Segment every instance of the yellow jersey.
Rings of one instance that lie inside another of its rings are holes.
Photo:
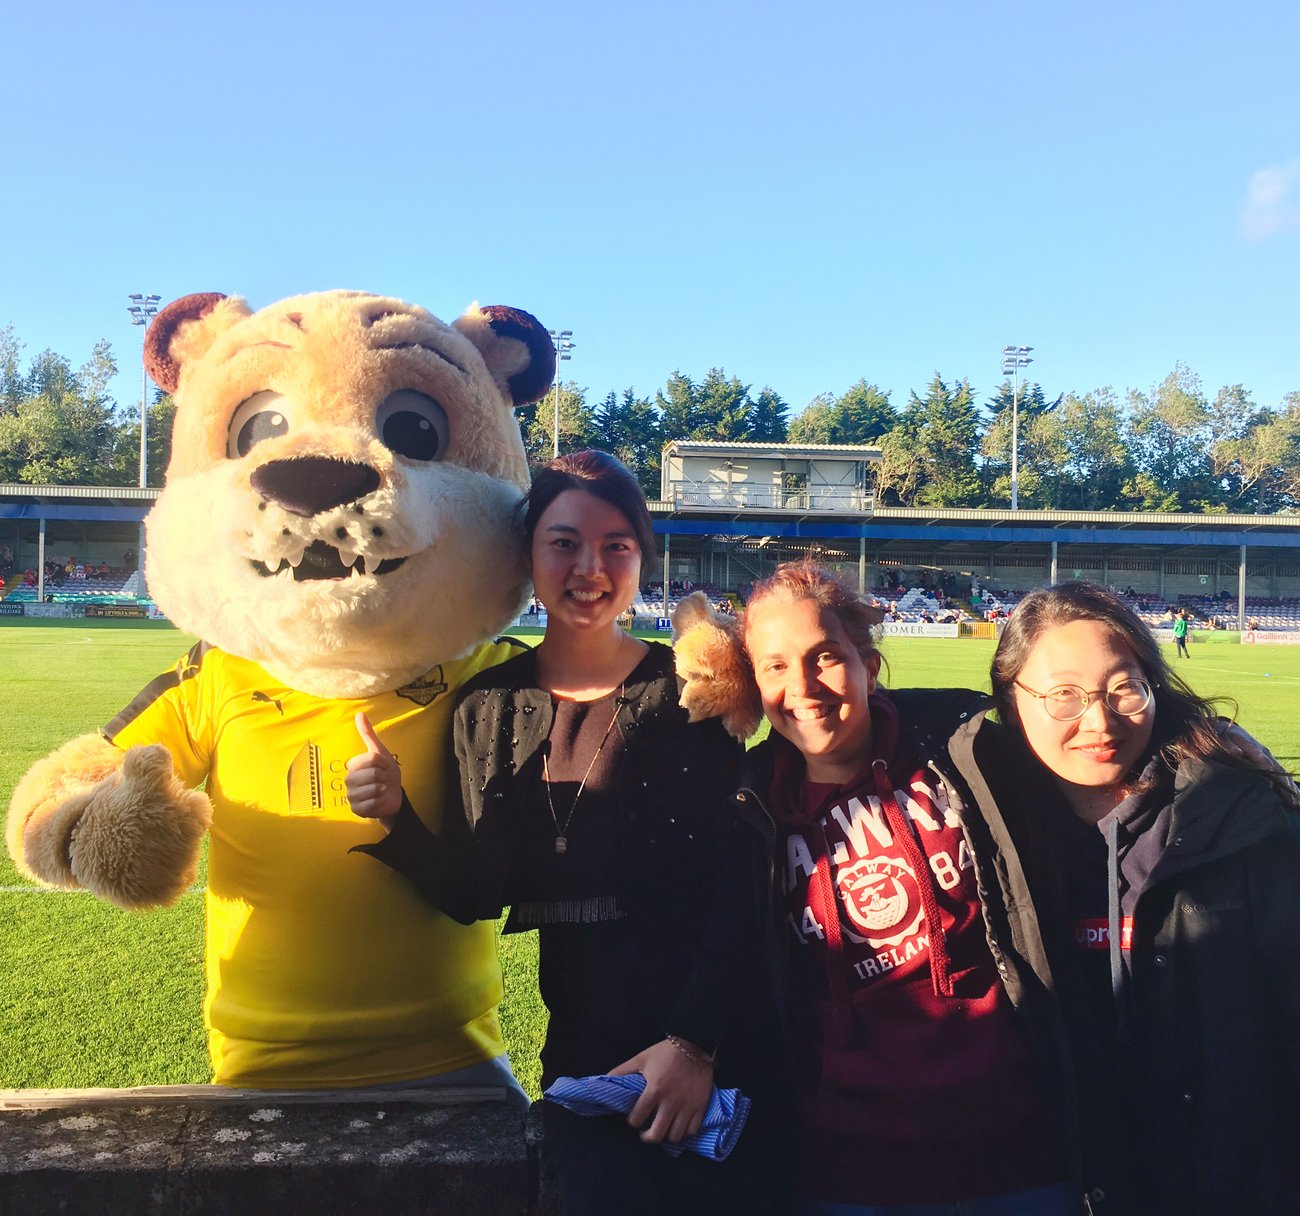
[[[352,815],[345,791],[346,760],[362,750],[353,717],[360,709],[402,764],[404,786],[417,813],[433,831],[440,829],[454,696],[466,679],[518,652],[515,645],[500,640],[434,669],[411,685],[365,698],[326,700],[287,687],[256,663],[201,644],[146,688],[103,732],[119,748],[160,742],[171,753],[177,776],[190,787],[205,782],[213,805],[206,900],[206,994],[204,1010],[215,1082],[259,1089],[359,1087],[435,1075],[497,1056],[504,1051],[496,1010],[503,988],[492,923],[461,926],[426,904],[397,873],[350,848],[382,837],[382,827]]]

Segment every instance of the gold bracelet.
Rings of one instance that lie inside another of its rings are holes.
[[[702,1067],[712,1070],[715,1066],[716,1052],[711,1055],[707,1055],[673,1034],[667,1034],[665,1037],[668,1042],[694,1063]]]

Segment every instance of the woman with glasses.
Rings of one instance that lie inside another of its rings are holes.
[[[1261,771],[1224,747],[1212,707],[1172,673],[1149,630],[1119,598],[1096,585],[1074,582],[1033,592],[1018,605],[1001,638],[991,671],[994,696],[1014,749],[1005,772],[1014,773],[1021,805],[1037,802],[1073,937],[1082,993],[1117,1083],[1109,1115],[1129,1149],[1137,1212],[1226,1215],[1294,1210],[1300,1182],[1300,835],[1294,795],[1283,774]]]

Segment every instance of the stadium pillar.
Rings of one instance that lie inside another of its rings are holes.
[[[1246,591],[1246,576],[1247,572],[1246,557],[1246,548],[1244,544],[1239,547],[1238,590],[1238,631],[1244,631],[1246,626],[1246,611],[1245,607]]]
[[[1050,585],[1055,586],[1058,581],[1058,542],[1052,540],[1050,555]]]
[[[45,573],[45,551],[46,519],[42,514],[38,521],[37,584],[37,594],[38,602],[44,603],[45,595],[44,585]]]
[[[858,590],[860,595],[865,594],[866,588],[866,555],[865,536],[860,536],[859,541],[858,576]]]
[[[664,544],[663,596],[663,613],[665,617],[670,616],[669,603],[670,585],[670,534],[665,531]]]

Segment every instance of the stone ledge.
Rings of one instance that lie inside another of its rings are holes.
[[[292,1216],[300,1212],[320,1216],[380,1212],[385,1216],[484,1216],[508,1213],[517,1216],[535,1210],[536,1154],[525,1141],[525,1117],[505,1100],[502,1089],[282,1092],[229,1090],[219,1087],[149,1087],[119,1090],[0,1090],[0,1216],[34,1216],[49,1212],[103,1216],[228,1216]]]

